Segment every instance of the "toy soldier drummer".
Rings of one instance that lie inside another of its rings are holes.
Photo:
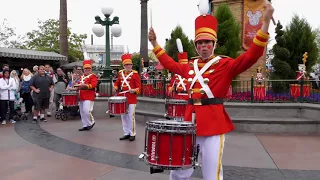
[[[184,78],[177,74],[174,74],[174,75],[171,79],[169,86],[169,91],[170,93],[175,92],[173,98],[175,99],[179,99],[188,100],[187,83],[187,79]],[[182,44],[180,39],[177,39],[177,44],[179,53],[177,54],[178,58],[178,62],[181,64],[188,64],[188,54],[187,52],[183,52],[183,49]]]
[[[260,65],[257,69],[257,77],[256,78],[257,84],[261,85],[263,80],[264,80],[263,76],[261,72],[261,68]]]
[[[135,139],[136,133],[135,110],[137,102],[137,97],[140,93],[141,89],[141,80],[140,76],[138,72],[132,69],[133,65],[132,59],[131,58],[131,54],[125,53],[127,54],[123,54],[121,58],[124,69],[119,71],[118,77],[115,83],[114,84],[114,90],[116,91],[120,91],[119,96],[123,96],[127,97],[127,103],[129,104],[128,109],[128,113],[123,115],[121,115],[122,123],[124,134],[125,135],[120,138],[120,140],[125,140],[134,141]]]
[[[191,61],[187,64],[180,64],[176,62],[158,45],[156,35],[152,27],[149,34],[149,40],[154,47],[153,51],[163,66],[170,71],[180,75],[188,80],[189,92],[189,98],[185,114],[185,121],[195,120],[197,131],[196,144],[200,145],[200,154],[202,161],[201,169],[204,180],[223,180],[222,161],[222,157],[225,138],[224,134],[233,130],[234,126],[225,109],[223,104],[223,100],[228,90],[233,78],[251,67],[263,54],[269,38],[268,29],[274,10],[270,2],[265,2],[265,9],[263,17],[263,23],[261,28],[257,33],[250,48],[243,54],[236,58],[235,60],[224,56],[214,56],[214,51],[217,41],[217,31],[218,23],[216,18],[207,14],[208,8],[204,9],[201,7],[208,6],[208,1],[200,1],[204,4],[198,4],[202,14],[195,19],[195,45],[199,58]],[[193,172],[193,168],[183,170],[172,170],[170,173],[170,180],[180,180],[189,179]]]

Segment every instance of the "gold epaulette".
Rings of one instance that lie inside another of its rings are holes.
[[[134,70],[131,71],[134,73],[138,73],[138,71]]]
[[[190,61],[191,60],[193,60],[201,58],[199,57],[201,56],[197,56],[195,57],[191,57]]]

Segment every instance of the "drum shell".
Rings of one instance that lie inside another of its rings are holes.
[[[62,98],[62,102],[63,106],[69,107],[78,106],[78,93],[75,91],[66,91],[61,93]]]
[[[186,108],[187,104],[187,102],[188,101],[179,99],[180,100],[174,99],[167,99],[165,103],[165,116],[171,118],[184,118]]]
[[[127,98],[123,96],[113,96],[115,97],[110,97],[108,100],[108,113],[111,115],[120,115],[127,114],[128,112],[128,107]]]
[[[172,170],[175,169],[185,169],[190,168],[194,166],[194,162],[195,142],[196,132],[195,125],[189,122],[181,122],[165,121],[161,122],[155,121],[147,122],[146,133],[146,151],[147,157],[146,161],[152,166],[156,167],[156,168]]]

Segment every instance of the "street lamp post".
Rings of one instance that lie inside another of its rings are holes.
[[[96,21],[92,29],[93,33],[98,37],[102,37],[104,34],[104,30],[103,26],[105,26],[106,34],[106,46],[105,50],[106,56],[105,68],[103,68],[103,72],[104,72],[102,77],[105,79],[109,79],[112,73],[112,70],[110,64],[111,64],[110,49],[110,27],[111,25],[111,30],[112,36],[116,37],[120,37],[122,33],[122,30],[120,25],[119,24],[119,17],[115,16],[111,21],[110,17],[113,12],[113,8],[109,7],[105,7],[107,8],[102,8],[101,11],[104,15],[106,20],[102,20],[99,16],[95,16]]]

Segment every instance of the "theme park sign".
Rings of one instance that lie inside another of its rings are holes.
[[[264,1],[266,0],[244,0],[243,27],[242,41],[243,43],[242,45],[245,50],[249,48],[252,43],[255,36],[258,30],[261,28],[263,19],[263,9]]]

